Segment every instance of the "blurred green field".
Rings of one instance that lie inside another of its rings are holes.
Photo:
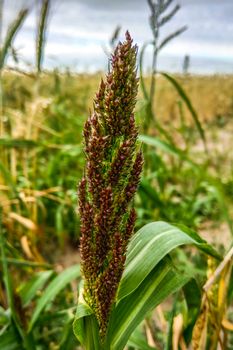
[[[69,242],[77,242],[79,234],[78,219],[76,213],[76,185],[82,174],[83,168],[82,133],[83,124],[91,110],[94,93],[97,89],[101,73],[94,75],[77,75],[67,72],[62,74],[58,72],[42,74],[38,80],[36,76],[9,71],[3,73],[3,116],[1,124],[1,205],[5,214],[4,223],[11,234],[20,241],[23,237],[27,237],[28,244],[32,246],[31,259],[44,259],[49,251],[44,242],[57,242],[57,246],[62,249]],[[155,106],[156,118],[170,136],[172,145],[185,152],[195,163],[200,164],[203,169],[197,173],[197,177],[192,177],[193,168],[191,164],[167,149],[152,148],[148,159],[150,171],[154,175],[154,179],[147,181],[138,200],[138,212],[142,222],[153,219],[166,219],[170,221],[181,221],[188,225],[196,226],[206,221],[219,220],[221,216],[210,188],[203,176],[203,172],[224,179],[224,185],[228,186],[232,181],[232,156],[229,152],[232,146],[230,135],[232,127],[233,103],[233,76],[178,76],[177,80],[181,83],[196,110],[203,127],[206,132],[209,151],[208,156],[204,155],[201,140],[188,110],[175,90],[164,78],[158,76]],[[139,128],[145,116],[143,97],[140,92],[136,112]],[[162,141],[166,141],[165,137],[156,131],[156,125],[152,125],[148,134],[154,135]],[[152,192],[145,187],[152,181]],[[142,197],[149,196],[149,201]],[[143,200],[148,204],[145,208]],[[23,255],[29,253],[22,250]],[[179,172],[173,170],[179,168]]]
[[[181,6],[170,0],[147,0],[152,41],[145,41],[138,50],[132,46],[130,34],[126,31],[124,44],[120,44],[112,57],[118,64],[110,70],[104,94],[97,101],[102,107],[96,107],[98,122],[92,120],[86,130],[87,154],[95,151],[96,134],[100,140],[109,139],[106,155],[96,161],[83,152],[83,125],[93,110],[93,102],[101,80],[106,75],[102,72],[77,74],[70,70],[46,70],[43,64],[49,22],[53,1],[43,0],[38,2],[34,59],[28,72],[21,70],[23,61],[14,46],[15,35],[20,35],[22,23],[27,20],[34,5],[24,4],[6,30],[0,44],[0,350],[81,350],[84,342],[87,350],[122,350],[127,343],[126,350],[188,350],[231,350],[233,346],[233,282],[232,259],[233,209],[233,75],[189,75],[190,56],[186,55],[183,64],[183,74],[169,74],[158,70],[157,59],[164,46],[188,29],[184,22],[176,30],[161,37],[160,28],[174,18]],[[80,218],[77,206],[78,201],[77,186],[89,161],[102,180],[99,192],[113,195],[106,203],[91,192],[91,183],[99,177],[90,172],[87,187],[84,183],[80,213],[83,221],[88,221],[86,258],[80,263]],[[137,81],[135,73],[136,61],[138,66],[139,90],[135,113],[138,130],[138,146],[135,128],[131,134],[125,126],[117,137],[109,132],[117,127],[108,114],[128,108],[127,122],[131,122]],[[128,211],[117,207],[124,206],[129,192],[137,188],[142,159],[136,165],[135,158],[140,147],[144,158],[143,173],[132,205],[136,210],[135,236],[129,241]],[[117,168],[123,158],[123,164],[120,175],[122,186],[112,186],[110,174],[116,159]],[[104,50],[109,55],[115,50],[122,28],[117,26]],[[150,45],[151,66],[144,77],[146,67],[144,55]],[[104,303],[108,293],[111,299],[105,310],[102,304],[100,314],[97,306],[102,294]],[[0,4],[0,22],[6,14],[3,0]],[[93,222],[86,216],[84,201],[93,215]],[[107,220],[100,223],[107,202]],[[110,282],[118,281],[111,297]],[[9,68],[9,56],[15,67]],[[120,153],[123,143],[127,152]],[[85,276],[85,263],[89,269]],[[104,314],[106,324],[101,321]],[[129,140],[132,146],[125,146]]]
[[[6,241],[6,251],[10,272],[14,276],[15,298],[31,283],[29,276],[34,272],[53,267],[57,272],[80,262],[78,250],[80,232],[76,188],[83,172],[84,156],[82,145],[82,132],[84,123],[92,108],[92,102],[100,80],[103,73],[93,75],[52,72],[42,74],[38,77],[30,74],[4,70],[2,78],[3,89],[0,146],[0,205],[2,212],[2,227]],[[154,108],[157,122],[152,121],[149,129],[145,136],[142,125],[147,115],[146,103],[140,90],[136,111],[139,132],[145,156],[144,172],[135,202],[138,217],[136,227],[138,228],[149,222],[159,220],[184,224],[198,232],[221,251],[229,247],[233,230],[233,160],[232,156],[233,108],[233,76],[190,76],[176,76],[195,109],[206,137],[207,149],[206,152],[200,134],[187,105],[171,84],[162,77],[158,75]],[[52,308],[58,311],[61,306],[73,307],[74,301],[65,289],[57,305]],[[54,336],[47,336],[45,331],[43,335],[44,345],[53,340]],[[0,292],[1,303],[5,305],[4,289],[1,285]],[[180,255],[184,265],[191,264],[184,255]],[[203,260],[195,262],[202,265]],[[149,85],[149,77],[145,83]]]

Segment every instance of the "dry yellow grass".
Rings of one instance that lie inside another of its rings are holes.
[[[178,81],[185,90],[197,112],[201,121],[205,122],[209,122],[217,118],[224,117],[226,118],[232,116],[233,112],[233,76],[214,75],[216,76],[186,76],[188,77],[177,76]],[[170,83],[160,76],[157,81],[157,94],[155,103],[158,116],[166,120],[169,119],[173,119],[178,116],[178,108],[176,103],[179,99],[179,97]]]
[[[233,115],[233,75],[193,76],[176,76],[176,78],[185,90],[197,112],[202,122],[209,122],[223,117],[227,118]],[[87,110],[92,107],[92,103],[93,97],[99,83],[100,76],[105,73],[99,73],[92,75],[88,74],[52,73],[41,75],[40,86],[40,90],[43,96],[51,97],[58,81],[61,93],[74,97],[80,102],[85,99]],[[180,98],[171,84],[162,77],[158,75],[157,79],[155,105],[154,107],[159,120],[165,122],[179,118],[179,113],[178,102]],[[30,99],[30,94],[26,93],[31,89],[34,79],[32,76],[19,74],[14,72],[5,71],[3,81],[6,95],[13,103],[17,103],[18,107],[23,98]],[[139,104],[143,94],[139,92]],[[188,119],[188,114],[184,108],[185,115]],[[149,77],[147,82],[149,83]]]

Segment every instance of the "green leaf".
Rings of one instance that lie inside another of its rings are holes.
[[[225,219],[229,227],[231,233],[233,236],[233,222],[232,217],[229,211],[230,206],[227,200],[226,195],[224,191],[223,183],[221,182],[221,178],[219,178],[219,179],[208,176],[207,180],[209,181],[212,186],[212,190],[214,193],[217,200],[219,204],[219,209],[221,210],[223,218]]]
[[[197,284],[196,280],[195,279],[191,279],[183,288],[185,298],[187,305],[188,315],[187,324],[185,325],[184,334],[184,338],[187,344],[191,341],[192,335],[192,331],[195,324],[200,311],[201,303],[201,297],[202,297],[200,289]]]
[[[146,225],[137,232],[133,237],[129,245],[126,261],[126,266],[120,284],[117,297],[119,301],[135,290],[143,280],[152,270],[170,251],[179,246],[185,244],[193,244],[203,251],[214,256],[219,256],[210,246],[195,233],[187,228],[186,233],[177,227],[162,221],[158,221]]]
[[[100,344],[99,335],[99,330],[97,322],[92,310],[91,310],[87,304],[81,303],[83,304],[80,303],[77,308],[75,320],[73,324],[73,330],[75,335],[80,342],[80,343],[85,345],[87,350],[88,349],[95,349],[97,350],[101,348]]]
[[[77,344],[78,342],[75,336],[72,328],[73,318],[69,320],[69,321],[65,323],[61,336],[61,339],[59,343],[59,350],[72,350],[77,348]]]
[[[29,325],[29,331],[31,331],[38,319],[41,313],[46,306],[52,301],[53,301],[57,294],[68,284],[73,280],[80,277],[80,267],[79,265],[75,265],[71,267],[62,272],[56,277],[55,277],[49,285],[45,290],[43,294],[38,301],[34,312],[30,322]]]
[[[82,345],[84,345],[86,350],[93,350],[91,349],[100,350],[102,348],[99,336],[99,329],[97,321],[92,309],[86,304],[84,300],[82,300],[78,305],[74,322],[73,323],[73,331],[75,335]]]
[[[179,158],[182,153],[182,151],[167,143],[157,137],[154,136],[140,135],[138,140],[148,145],[153,146],[162,150],[170,154],[175,156],[179,156]]]
[[[176,311],[178,296],[179,293],[177,293],[173,301],[172,309],[168,318],[168,328],[166,337],[166,341],[165,350],[169,350],[172,349],[173,345],[172,346],[173,334],[173,329],[174,319]]]
[[[12,258],[6,258],[7,263],[10,264],[18,266],[28,267],[35,268],[41,267],[42,268],[51,268],[51,265],[45,263],[35,262],[27,260]],[[0,260],[1,261],[2,261],[1,257]]]
[[[0,146],[2,146],[10,148],[32,148],[36,147],[40,145],[40,143],[33,140],[22,139],[12,138],[0,138]]]
[[[138,329],[136,329],[131,336],[128,342],[127,341],[127,345],[135,348],[141,350],[155,350],[155,348],[148,345],[148,344],[143,333]]]
[[[141,179],[138,191],[139,191],[139,194],[145,194],[147,198],[151,199],[153,201],[153,205],[162,207],[163,206],[163,202],[160,198],[158,193],[155,189],[155,188],[151,186],[148,180],[144,177],[141,178],[143,179]]]
[[[219,258],[218,253],[195,233],[184,226],[182,228],[163,222],[155,222],[145,226],[137,232],[130,242],[127,254],[125,270],[122,277],[119,288],[115,307],[112,312],[109,323],[104,349],[119,350],[123,349],[132,333],[145,317],[148,312],[153,309],[168,296],[181,288],[188,283],[191,277],[174,269],[168,256],[169,252],[180,245],[187,244],[193,244],[200,250],[213,256]],[[192,321],[188,324],[192,327]]]
[[[106,350],[102,346],[99,334],[99,328],[98,323],[93,311],[85,301],[83,295],[83,281],[80,282],[79,289],[79,299],[75,317],[73,324],[73,331],[75,336],[81,344],[84,346],[85,350],[93,350],[91,349],[100,350]]]
[[[7,302],[9,307],[11,311],[11,320],[17,330],[17,331],[21,338],[22,343],[26,343],[27,339],[24,332],[23,328],[21,326],[19,318],[16,310],[14,301],[13,288],[11,275],[9,271],[8,264],[6,257],[5,246],[5,237],[3,236],[2,225],[2,210],[0,206],[0,252],[1,256],[2,268],[3,280],[6,291]]]
[[[207,150],[205,133],[199,120],[197,113],[192,104],[188,96],[185,92],[181,85],[176,81],[173,77],[166,73],[160,72],[160,74],[164,76],[175,88],[182,99],[186,105],[196,125],[205,148]]]
[[[172,268],[168,258],[163,260],[152,270],[138,287],[137,289],[123,299],[118,302],[111,316],[107,336],[106,343],[110,345],[110,350],[123,350],[130,336],[134,330],[142,321],[148,312],[153,309],[172,293],[176,292],[179,289],[188,281],[189,277],[179,273]]]
[[[20,350],[21,348],[20,344],[20,340],[16,332],[15,332],[11,329],[10,329],[1,334],[0,337],[0,349],[3,350]]]
[[[20,295],[22,300],[23,306],[27,306],[30,302],[36,295],[37,291],[41,289],[53,274],[55,272],[51,270],[47,270],[49,271],[43,271],[36,274],[32,277],[32,279],[25,283],[21,288],[19,292]]]
[[[154,136],[140,135],[138,139],[145,144],[149,145],[153,147],[161,149],[163,151],[164,151],[169,154],[177,157],[188,162],[189,163],[193,166],[198,166],[190,159],[189,159],[185,152],[171,144],[164,141]]]
[[[6,184],[9,185],[9,189],[11,193],[11,196],[17,196],[17,189],[15,184],[13,180],[10,172],[7,167],[5,167],[3,163],[0,160],[0,171],[4,179]]]
[[[223,256],[216,251],[213,247],[213,246],[209,244],[203,239],[193,230],[186,226],[182,224],[178,224],[176,223],[172,225],[184,233],[188,235],[194,239],[197,243],[195,244],[198,249],[211,256],[220,261],[221,260],[223,259]]]
[[[129,245],[126,261],[126,266],[119,286],[117,298],[119,300],[123,299],[137,288],[144,279],[165,256],[173,249],[181,245],[188,244],[192,244],[196,246],[202,251],[215,257],[219,257],[217,252],[194,232],[182,226],[182,231],[179,227],[163,222],[155,222],[146,225],[134,235]]]

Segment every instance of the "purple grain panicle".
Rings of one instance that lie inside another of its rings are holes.
[[[85,174],[79,185],[78,195],[79,201],[79,209],[81,220],[81,234],[80,245],[82,272],[84,280],[84,297],[86,301],[94,311],[99,324],[101,337],[104,337],[106,330],[111,309],[115,300],[117,289],[124,269],[125,257],[128,242],[133,233],[136,216],[135,211],[132,207],[132,201],[138,186],[143,163],[142,153],[138,149],[137,141],[138,133],[133,113],[136,102],[138,86],[138,80],[136,76],[136,63],[137,47],[132,45],[130,34],[126,32],[126,41],[118,44],[111,59],[111,69],[105,81],[101,81],[99,90],[94,101],[94,111],[85,124],[83,133],[84,139],[84,147],[86,159]]]

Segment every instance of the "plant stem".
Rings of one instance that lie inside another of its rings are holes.
[[[223,260],[219,265],[216,270],[215,270],[213,274],[208,280],[203,287],[203,289],[206,293],[208,291],[218,278],[225,267],[232,259],[233,255],[233,245],[226,255]]]

